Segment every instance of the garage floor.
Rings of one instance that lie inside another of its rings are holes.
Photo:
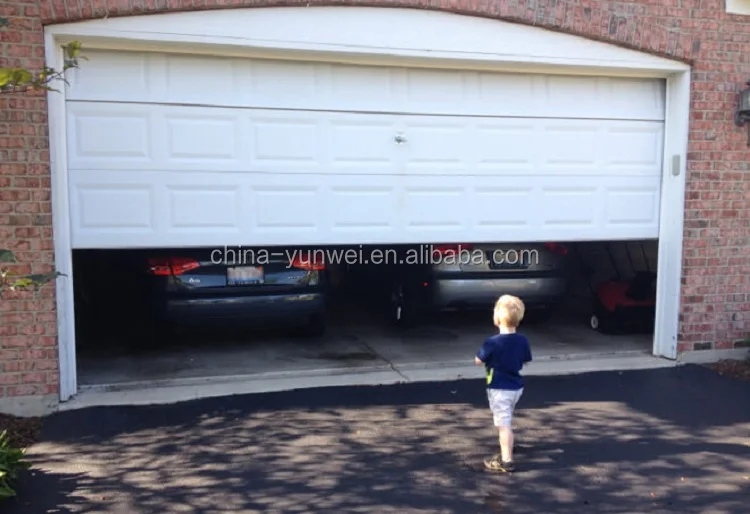
[[[267,374],[280,375],[304,372],[391,367],[398,371],[399,366],[470,363],[484,338],[493,332],[487,315],[450,314],[437,317],[431,322],[407,331],[400,331],[364,309],[350,308],[333,316],[326,336],[314,340],[274,333],[214,334],[185,334],[173,343],[161,348],[137,353],[115,348],[103,341],[100,353],[92,352],[78,358],[79,384],[84,388],[94,386],[121,386],[140,383],[144,384],[172,380]],[[524,323],[523,330],[530,338],[535,360],[601,356],[614,354],[641,355],[651,353],[652,335],[605,336],[588,329],[585,319],[571,319],[570,315],[561,314],[557,319]]]

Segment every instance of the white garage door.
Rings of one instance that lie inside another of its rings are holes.
[[[303,244],[344,244],[657,238],[664,121],[664,83],[657,80],[498,74],[491,73],[150,54],[89,52],[89,61],[72,77],[67,106],[69,185],[74,248]]]

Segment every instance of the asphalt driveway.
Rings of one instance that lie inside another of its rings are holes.
[[[518,472],[510,476],[484,473],[480,459],[497,448],[481,380],[368,387],[340,387],[201,400],[166,406],[93,408],[56,414],[47,420],[40,443],[31,448],[34,471],[21,480],[18,499],[2,506],[3,513],[111,513],[250,512],[400,513],[676,513],[747,514],[750,503],[750,383],[722,377],[702,366],[620,373],[613,372],[557,377],[529,377],[518,415]]]

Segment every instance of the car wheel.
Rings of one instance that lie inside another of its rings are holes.
[[[600,323],[600,319],[598,315],[596,314],[592,314],[590,318],[590,326],[593,330],[598,331],[599,331]]]
[[[592,329],[603,334],[612,334],[615,328],[615,324],[611,314],[607,312],[603,306],[597,305],[589,320],[589,324]]]
[[[399,327],[406,327],[411,326],[414,322],[414,317],[410,300],[406,287],[402,283],[398,283],[393,286],[391,298],[391,319],[394,324]]]

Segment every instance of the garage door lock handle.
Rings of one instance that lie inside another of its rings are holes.
[[[397,134],[394,139],[394,140],[397,144],[401,144],[406,142],[407,141],[405,137],[401,134]]]

